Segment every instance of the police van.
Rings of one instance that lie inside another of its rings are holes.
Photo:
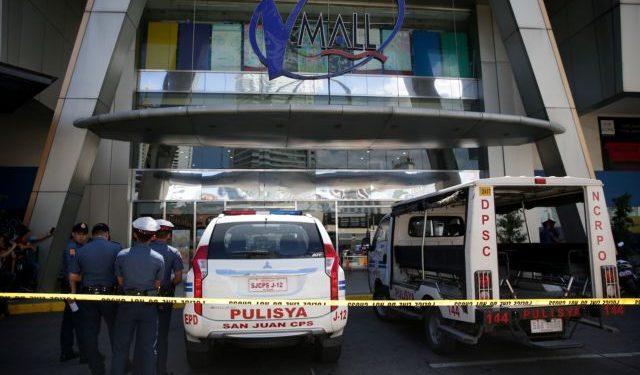
[[[556,298],[569,299],[620,298],[614,244],[601,181],[567,177],[503,177],[476,180],[393,205],[391,213],[382,219],[374,236],[369,254],[369,286],[375,300],[470,300]],[[550,349],[573,348],[582,346],[571,337],[579,323],[615,330],[603,323],[603,318],[624,314],[622,307],[614,305],[592,308],[569,303],[559,306],[510,306],[506,300],[502,307],[489,304],[485,308],[466,305],[422,309],[378,306],[373,309],[381,321],[400,316],[423,320],[427,342],[434,352],[445,354],[451,351],[456,343],[476,344],[482,336],[502,329],[510,331],[520,341],[533,347]]]
[[[203,234],[192,262],[185,285],[186,298],[215,298],[253,300],[269,299],[284,300],[345,300],[345,276],[330,237],[320,221],[299,211],[227,211],[210,222]],[[344,329],[348,313],[346,306],[244,305],[186,304],[183,314],[188,362],[193,367],[205,367],[224,343],[249,346],[278,346],[309,342],[313,344],[317,359],[326,362],[338,361],[340,355]]]

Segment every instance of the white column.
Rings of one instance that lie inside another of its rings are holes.
[[[54,239],[41,247],[40,260],[41,267],[40,290],[53,290],[60,265],[61,255],[77,214],[85,187],[89,183],[91,172],[99,144],[99,139],[95,134],[74,127],[73,122],[80,118],[108,112],[113,102],[116,89],[146,1],[140,0],[88,0],[58,100],[48,138],[42,155],[36,180],[25,219],[35,233],[43,232],[52,226],[57,228]]]

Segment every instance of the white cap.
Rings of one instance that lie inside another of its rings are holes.
[[[134,229],[138,230],[143,232],[154,233],[160,230],[160,225],[153,218],[149,217],[141,217],[133,221],[132,225]]]
[[[170,221],[162,219],[157,219],[156,222],[160,227],[160,230],[171,230],[175,227],[174,226]]]

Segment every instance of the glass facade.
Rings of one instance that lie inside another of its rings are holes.
[[[193,1],[171,2],[149,0],[138,34],[137,90],[134,106],[140,108],[179,106],[257,104],[297,104],[405,107],[460,111],[481,110],[478,42],[472,3],[451,8],[429,7],[416,0],[408,0],[405,23],[383,52],[385,62],[373,59],[347,74],[328,79],[300,80],[283,77],[271,79],[251,46],[249,24],[256,2]],[[132,156],[132,214],[148,214],[179,222],[178,234],[181,252],[191,254],[209,221],[227,209],[298,209],[323,221],[338,249],[356,251],[375,230],[377,223],[395,201],[412,197],[485,176],[488,169],[486,149],[335,150],[249,149],[179,145],[139,144]],[[355,54],[367,54],[367,44],[377,46],[389,38],[397,17],[396,1],[379,0],[358,5],[336,2],[324,4],[308,3],[295,24],[284,53],[283,69],[296,74],[319,75],[341,71],[357,65],[361,60],[322,54],[329,49]],[[264,32],[260,22],[256,31],[256,41],[261,51],[265,51]],[[276,2],[285,19],[294,3]]]

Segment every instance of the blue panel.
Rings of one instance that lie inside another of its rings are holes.
[[[613,199],[627,193],[631,194],[631,207],[640,207],[640,194],[638,191],[638,186],[640,186],[640,172],[626,171],[596,171],[596,178],[602,181],[604,185],[604,192],[607,202],[607,207],[613,207]]]
[[[596,177],[599,180],[603,182],[603,189],[608,207],[613,207],[613,198],[616,198],[626,193],[631,194],[631,207],[640,207],[640,195],[637,191],[637,187],[640,186],[640,172],[626,171],[595,171]],[[537,176],[544,176],[544,172],[541,170],[537,170],[533,173]]]
[[[177,59],[176,68],[179,70],[210,70],[211,64],[211,34],[212,26],[208,24],[179,23],[178,34]]]
[[[11,182],[0,184],[0,209],[23,212],[26,208],[33,187],[38,167],[0,167],[0,181]]]
[[[413,65],[414,75],[419,76],[426,76],[435,77],[442,76],[442,62],[441,41],[440,34],[436,32],[426,31],[412,31],[412,45]]]

